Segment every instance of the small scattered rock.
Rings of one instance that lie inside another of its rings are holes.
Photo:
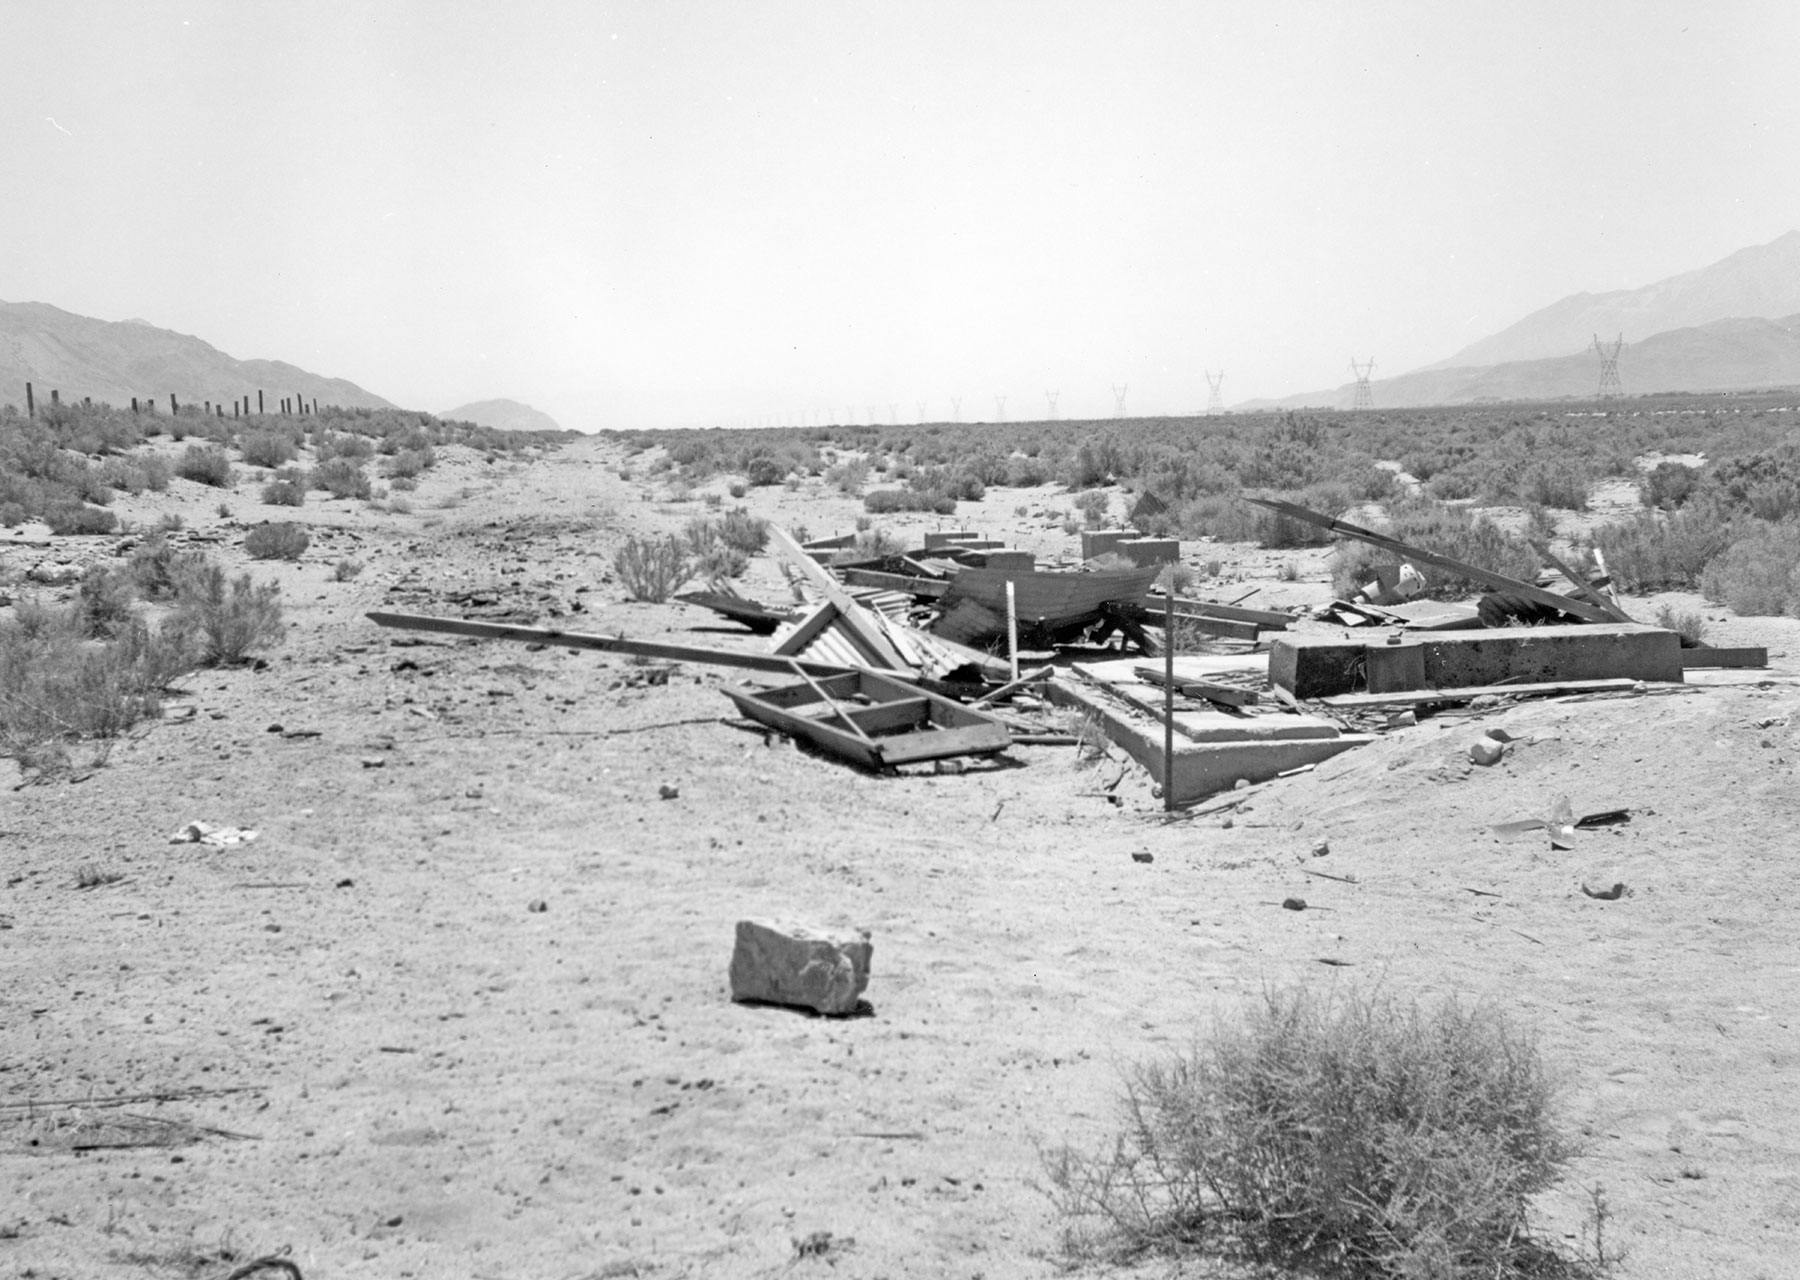
[[[1284,898],[1281,904],[1284,909],[1298,912],[1307,910],[1307,903],[1303,898],[1295,897]]]
[[[527,909],[529,913],[536,913],[538,914],[547,913],[548,907],[546,900],[532,900],[528,905]]]
[[[1242,790],[1247,789],[1253,784],[1246,778],[1239,778],[1234,783],[1233,790]]]
[[[1490,766],[1499,761],[1504,753],[1504,745],[1492,739],[1485,737],[1472,745],[1469,750],[1469,757],[1473,763],[1484,766]]]
[[[1311,855],[1316,858],[1330,855],[1331,850],[1329,841],[1325,839],[1319,839],[1312,844],[1311,851]]]
[[[377,769],[384,768],[386,763],[385,759],[381,757],[371,756],[365,756],[360,759],[361,766],[365,769]]]
[[[660,784],[658,794],[661,799],[666,801],[678,798],[680,793],[678,787],[670,784]]]
[[[934,762],[934,773],[941,775],[960,775],[966,771],[966,762],[959,759],[943,759]]]
[[[1140,851],[1131,853],[1132,861],[1145,864],[1154,862],[1154,855],[1147,851]]]

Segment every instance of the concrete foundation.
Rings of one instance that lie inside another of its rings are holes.
[[[1120,543],[1141,537],[1138,531],[1130,529],[1113,529],[1111,530],[1083,531],[1080,535],[1081,543],[1081,556],[1083,560],[1092,559],[1118,548]]]
[[[1140,567],[1178,562],[1180,558],[1180,545],[1177,539],[1134,538],[1119,542],[1113,549],[1129,558]]]
[[[1369,736],[1340,734],[1332,724],[1310,717],[1272,715],[1240,719],[1213,712],[1178,712],[1172,776],[1165,778],[1164,735],[1160,714],[1146,714],[1115,702],[1115,691],[1059,679],[1048,686],[1055,703],[1094,714],[1109,739],[1143,767],[1181,806],[1233,788],[1240,779],[1258,783],[1307,764],[1314,764],[1372,740]],[[1198,741],[1190,733],[1235,734],[1229,739]],[[1305,737],[1278,736],[1292,732],[1321,735]],[[1155,686],[1135,685],[1137,690],[1153,690]]]
[[[1419,656],[1405,655],[1406,666],[1423,660],[1423,688],[1460,688],[1500,684],[1619,678],[1680,683],[1683,679],[1679,637],[1673,631],[1637,624],[1609,624],[1468,630],[1410,636],[1405,647],[1417,646]],[[1301,699],[1355,692],[1370,687],[1370,650],[1387,647],[1365,634],[1343,633],[1318,635],[1283,635],[1272,641],[1269,670],[1271,682]],[[1375,660],[1379,680],[1392,679],[1403,662],[1383,654]]]

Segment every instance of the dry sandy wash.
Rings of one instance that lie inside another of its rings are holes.
[[[1405,997],[1489,999],[1536,1028],[1586,1152],[1540,1213],[1552,1233],[1579,1233],[1587,1187],[1603,1183],[1628,1277],[1770,1279],[1800,1275],[1800,952],[1795,949],[1800,690],[1778,669],[1732,687],[1528,704],[1480,720],[1434,719],[1259,791],[1236,812],[1165,821],[1138,771],[1078,766],[1068,747],[1025,747],[957,776],[868,777],[734,722],[719,669],[647,667],[612,658],[384,632],[363,620],[369,608],[527,619],[697,643],[755,645],[697,609],[623,603],[610,555],[627,533],[674,529],[705,508],[659,503],[606,441],[585,441],[517,467],[449,449],[401,515],[316,498],[296,513],[316,534],[303,563],[252,569],[281,579],[292,629],[265,669],[207,672],[84,780],[0,789],[0,1270],[17,1277],[220,1276],[241,1260],[286,1248],[307,1277],[1043,1277],[1063,1268],[1039,1148],[1109,1133],[1123,1064],[1176,1049],[1269,984],[1381,983]],[[837,1021],[729,1003],[724,978],[736,919],[771,912],[874,931],[873,1016]],[[1052,490],[990,492],[971,524],[1045,553],[1074,551]],[[1583,833],[1575,853],[1495,838],[1491,824],[1541,814],[1562,793],[1578,812],[1629,806],[1629,825]],[[1320,598],[1324,557],[1214,547],[1227,575],[1269,582],[1257,603]],[[848,530],[856,506],[813,483],[752,493],[752,510],[821,534]],[[236,562],[243,528],[217,514],[218,494],[179,481],[119,507],[139,519],[180,508]],[[1794,623],[1724,623],[1714,639],[1800,650]],[[1525,740],[1502,765],[1471,770],[1465,748],[1494,724]],[[261,832],[237,848],[168,843],[194,819]],[[232,500],[240,520],[280,519],[246,488]],[[759,558],[745,589],[775,599],[780,578]],[[108,1107],[62,1104],[152,1093],[185,1097]],[[114,884],[76,888],[84,867],[123,874]],[[1587,898],[1581,884],[1629,886],[1619,902]],[[347,554],[369,567],[341,584],[330,571]],[[831,1247],[800,1257],[795,1243],[822,1231]],[[0,547],[15,568],[45,553]],[[1291,894],[1330,911],[1282,911]]]

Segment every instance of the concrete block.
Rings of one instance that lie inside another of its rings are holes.
[[[809,1008],[823,1014],[842,1015],[853,1013],[869,980],[872,945],[867,930],[827,929],[785,921],[741,920],[736,925],[736,939],[729,972],[732,1000],[754,1000]]]
[[[1132,559],[1135,564],[1141,567],[1179,562],[1180,556],[1180,545],[1178,539],[1166,538],[1135,538],[1118,543],[1114,549]]]
[[[1015,569],[1030,570],[1035,568],[1035,556],[1031,551],[1014,549],[995,549],[991,550],[971,550],[958,558],[970,566],[992,569]]]
[[[1425,656],[1423,646],[1417,643],[1371,644],[1365,648],[1367,689],[1372,693],[1418,690],[1425,687]]]
[[[1323,722],[1315,722],[1335,735],[1303,738],[1264,738],[1202,742],[1180,734],[1175,744],[1173,774],[1166,779],[1161,718],[1119,707],[1105,691],[1057,681],[1048,687],[1052,701],[1094,713],[1108,738],[1147,770],[1158,783],[1165,786],[1177,805],[1194,803],[1220,791],[1230,790],[1238,781],[1261,782],[1303,765],[1317,763],[1374,739],[1370,736],[1342,734]],[[1272,721],[1288,719],[1303,723],[1304,717],[1258,717]]]
[[[1265,652],[1250,652],[1241,654],[1195,655],[1177,655],[1174,660],[1174,674],[1178,680],[1207,680],[1226,673],[1256,673],[1266,675],[1269,669],[1269,654]],[[1130,683],[1136,681],[1135,668],[1146,664],[1146,658],[1137,657],[1096,662],[1077,662],[1071,667],[1078,675],[1102,684]],[[1154,665],[1161,665],[1162,659],[1148,660]]]
[[[1680,641],[1675,632],[1639,624],[1606,624],[1485,629],[1421,634],[1412,641],[1422,652],[1424,688],[1457,688],[1500,684],[1623,678],[1649,681],[1682,682]],[[1300,699],[1354,692],[1367,683],[1371,645],[1367,638],[1344,632],[1313,635],[1281,635],[1271,644],[1270,680]]]
[[[1139,531],[1130,529],[1115,529],[1111,530],[1083,531],[1080,536],[1081,540],[1081,556],[1083,560],[1089,560],[1116,549],[1120,543],[1140,537]]]
[[[926,532],[924,536],[924,546],[927,550],[947,548],[976,539],[979,535],[966,531],[939,531],[937,532]]]

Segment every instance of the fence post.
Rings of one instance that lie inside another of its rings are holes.
[[[132,399],[132,411],[135,416],[139,411],[139,405],[137,397],[133,396]]]
[[[33,388],[31,382],[26,381],[26,391],[28,411],[28,419],[35,418],[35,405]]]
[[[257,396],[257,401],[258,407],[257,412],[260,416],[264,412],[263,401],[263,391],[259,389]]]
[[[172,416],[178,416],[179,407],[175,393],[170,393],[171,412]]]

